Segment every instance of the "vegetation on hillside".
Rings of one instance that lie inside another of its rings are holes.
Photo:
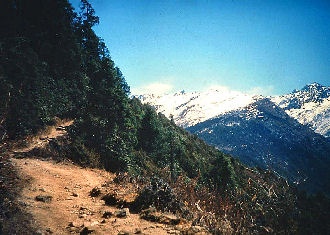
[[[224,215],[234,231],[244,233],[261,233],[265,232],[290,233],[304,231],[301,221],[312,221],[311,226],[324,229],[317,221],[311,219],[323,209],[321,205],[311,203],[312,199],[298,200],[296,192],[281,179],[262,171],[248,169],[237,160],[209,146],[195,136],[178,127],[163,115],[156,113],[152,107],[142,104],[136,99],[129,99],[129,88],[120,70],[111,59],[109,52],[103,41],[94,32],[92,28],[99,20],[88,0],[81,0],[81,8],[77,14],[67,0],[4,0],[0,2],[0,91],[1,131],[5,133],[9,140],[35,133],[42,128],[52,123],[55,117],[74,119],[74,123],[69,129],[70,144],[66,156],[80,163],[116,172],[128,172],[135,176],[156,177],[165,179],[177,192],[181,199],[194,209],[198,197],[202,206],[199,223],[206,223],[205,215],[211,212],[213,221],[220,221]],[[211,231],[219,233],[221,225],[207,221]],[[325,212],[321,217],[325,219],[329,212]],[[307,212],[307,216],[295,216]],[[306,207],[305,201],[311,205]],[[164,171],[170,174],[164,176]],[[325,199],[323,205],[329,202]]]

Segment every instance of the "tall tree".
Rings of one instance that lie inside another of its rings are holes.
[[[129,89],[122,74],[111,59],[108,50],[103,42],[94,32],[92,27],[98,23],[98,19],[93,8],[86,0],[81,0],[81,11],[78,20],[80,24],[77,31],[80,38],[83,55],[83,70],[89,80],[87,97],[85,105],[80,111],[80,117],[76,122],[72,137],[80,136],[84,137],[78,141],[86,147],[100,152],[102,164],[109,170],[120,170],[127,169],[131,157],[129,156],[134,142],[134,136],[128,97]]]

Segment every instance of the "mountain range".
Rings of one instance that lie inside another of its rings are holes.
[[[308,195],[299,191],[285,180],[269,170],[249,167],[233,156],[238,156],[249,164],[269,168],[312,191],[322,190],[330,195],[328,188],[328,139],[312,130],[313,126],[303,125],[287,114],[292,108],[286,110],[273,101],[273,97],[253,96],[218,87],[203,93],[192,93],[180,92],[166,97],[163,101],[170,109],[167,114],[171,120],[148,105],[129,97],[130,89],[122,73],[110,56],[110,52],[105,43],[94,31],[94,26],[100,22],[89,0],[81,0],[76,12],[68,0],[0,0],[0,133],[0,234],[239,234],[329,234],[330,200],[322,194]],[[176,122],[189,130],[176,126],[170,113],[174,113]],[[324,98],[322,94],[315,102],[324,103]],[[212,147],[196,135],[214,143]],[[140,63],[156,59],[149,57]],[[306,101],[298,103],[305,106]],[[225,153],[216,149],[224,149]]]
[[[180,92],[159,96],[151,94],[136,96],[143,102],[154,106],[156,110],[169,117],[172,115],[176,124],[185,128],[190,132],[195,134],[220,150],[238,157],[242,161],[250,166],[271,169],[306,191],[313,192],[322,191],[330,193],[330,175],[328,171],[330,164],[330,159],[328,155],[330,151],[330,142],[329,138],[330,130],[330,89],[317,83],[312,83],[299,90],[295,90],[290,94],[272,97],[267,97],[259,95],[251,95],[236,91],[231,91],[222,87],[215,88],[202,92]]]
[[[307,125],[316,132],[326,137],[330,137],[330,88],[321,85],[317,83],[311,83],[313,84],[307,85],[300,90],[295,90],[289,94],[272,98],[272,101],[284,109],[287,114],[295,119],[300,123],[304,125]]]

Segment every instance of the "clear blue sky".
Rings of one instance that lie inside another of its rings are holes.
[[[302,0],[298,1],[282,0],[164,0],[90,0],[100,20],[100,24],[94,28],[97,34],[104,39],[116,64],[122,71],[133,92],[151,89],[176,90],[184,89],[189,91],[202,90],[212,85],[226,86],[231,89],[250,92],[254,91],[269,95],[288,93],[296,88],[300,89],[307,83],[318,82],[326,86],[330,86],[330,0]],[[79,0],[70,0],[74,7],[79,6]],[[155,82],[159,86],[152,86]]]

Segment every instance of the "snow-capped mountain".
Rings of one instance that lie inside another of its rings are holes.
[[[232,111],[244,108],[250,104],[264,97],[260,95],[250,95],[238,91],[234,91],[221,87],[217,87],[201,92],[185,92],[183,91],[172,94],[160,95],[148,94],[136,96],[144,103],[147,103],[155,107],[157,111],[162,113],[169,118],[172,114],[176,124],[185,128],[189,127]],[[283,108],[287,114],[303,125],[307,125],[316,132],[326,137],[330,137],[330,88],[321,85],[317,83],[313,83],[300,90],[296,90],[289,94],[281,96],[271,97],[271,101]]]
[[[258,96],[254,96],[235,91],[231,91],[222,87],[215,87],[203,92],[187,92],[183,91],[172,94],[169,94],[161,96],[150,94],[136,96],[141,100],[142,103],[147,103],[155,107],[157,112],[160,112],[169,118],[172,114],[176,124],[185,128],[207,120],[230,111],[245,107],[257,99],[258,99]]]
[[[155,107],[157,111],[162,113],[169,117],[173,115],[174,121],[178,124],[220,150],[238,157],[248,165],[272,169],[309,192],[315,192],[322,190],[330,195],[330,174],[328,170],[330,166],[330,159],[328,155],[330,148],[329,130],[330,123],[329,88],[313,82],[300,90],[295,90],[291,94],[275,97],[254,96],[226,89],[212,89],[202,92],[180,92],[163,96],[147,95],[137,96],[143,103],[147,103]]]
[[[300,90],[296,90],[289,94],[281,96],[275,97],[271,100],[274,102],[286,111],[286,113],[297,120],[302,124],[310,126],[314,131],[326,137],[330,137],[330,88],[321,85],[317,83],[313,83],[306,86]]]
[[[330,141],[326,138],[316,133],[308,127],[301,124],[296,120],[289,116],[283,109],[276,105],[268,98],[264,98],[256,101],[244,108],[231,111],[212,119],[208,120],[187,128],[188,131],[197,135],[208,143],[229,154],[239,157],[241,161],[251,166],[257,166],[266,169],[271,169],[288,179],[289,181],[310,192],[324,191],[330,195],[330,174],[329,170],[330,164],[330,159],[328,155],[330,148]]]

